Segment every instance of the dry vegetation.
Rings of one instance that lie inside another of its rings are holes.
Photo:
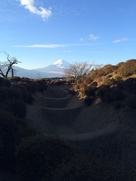
[[[81,181],[85,180],[92,181],[134,181],[136,178],[136,135],[135,131],[136,127],[136,117],[135,113],[136,107],[136,60],[129,60],[115,65],[106,65],[101,68],[93,69],[89,74],[78,77],[76,81],[72,80],[56,79],[57,80],[45,79],[34,80],[26,78],[15,77],[7,79],[0,78],[0,180],[35,181]]]
[[[98,69],[94,69],[87,75],[80,77],[79,78],[76,83],[73,87],[74,90],[78,92],[80,98],[83,98],[97,100],[109,102],[117,101],[121,101],[122,102],[126,96],[128,100],[130,96],[131,101],[130,102],[132,101],[132,96],[134,99],[132,108],[133,106],[134,108],[135,101],[136,77],[136,60],[132,59],[125,62],[122,62],[115,66],[116,65],[109,65],[111,64],[106,65],[103,67]],[[130,89],[132,89],[131,93]]]

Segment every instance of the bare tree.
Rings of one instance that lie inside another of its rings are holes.
[[[70,68],[64,69],[64,73],[65,77],[72,77],[76,79],[81,76],[85,74],[89,73],[89,72],[91,69],[93,65],[94,64],[90,64],[86,62],[78,63],[80,62],[76,62],[69,67]]]
[[[6,61],[2,61],[2,63],[0,60],[0,75],[5,78],[7,79],[9,73],[11,70],[13,75],[13,65],[16,64],[21,63],[14,57],[10,57],[9,54],[8,55],[5,51],[4,53],[6,56],[7,61],[6,59]]]

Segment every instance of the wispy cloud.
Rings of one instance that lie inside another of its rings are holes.
[[[84,38],[80,38],[79,41],[82,42],[84,41]]]
[[[128,38],[124,38],[120,39],[117,39],[112,42],[115,43],[117,43],[115,44],[123,42],[128,40]]]
[[[19,0],[21,5],[25,7],[24,8],[28,9],[31,13],[36,14],[40,16],[42,16],[40,17],[44,20],[49,18],[52,14],[51,8],[47,9],[43,7],[41,7],[37,8],[35,5],[35,0]]]
[[[50,49],[55,48],[60,48],[67,47],[65,45],[61,44],[36,44],[32,45],[17,45],[13,47],[18,47],[22,48],[20,47],[25,48],[52,48]]]
[[[79,43],[75,44],[77,43],[73,44],[40,44],[26,45],[15,45],[11,47],[25,48],[47,48],[51,49],[56,48],[62,48],[74,46],[89,46],[93,45],[89,43],[87,44]]]
[[[93,34],[90,34],[89,36],[89,40],[97,40],[99,37]]]

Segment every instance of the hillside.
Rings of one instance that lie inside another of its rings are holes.
[[[86,150],[90,153],[98,158],[101,158],[105,160],[110,160],[110,165],[118,164],[119,174],[121,174],[121,178],[119,180],[123,179],[125,177],[126,180],[130,180],[130,178],[134,176],[134,169],[136,166],[135,160],[136,158],[136,141],[135,143],[136,135],[136,119],[135,108],[131,108],[125,101],[123,106],[119,106],[115,103],[99,102],[98,103],[94,102],[89,106],[87,106],[83,99],[78,99],[78,94],[72,95],[69,92],[71,85],[50,85],[45,92],[41,93],[34,93],[34,101],[32,105],[27,105],[27,114],[26,118],[28,123],[33,127],[37,129],[37,131],[42,133],[47,136],[51,135],[59,137],[64,139],[64,140],[73,142],[81,148]],[[129,169],[129,172],[126,177],[125,172]]]
[[[65,80],[60,79],[56,80],[46,79],[34,79],[15,77],[8,80],[0,78],[0,132],[0,179],[27,181],[33,180],[37,181],[41,180],[58,181],[68,179],[68,180],[82,181],[82,179],[95,181],[97,180],[108,181],[112,180],[119,181],[135,181],[136,155],[136,116],[135,112],[136,108],[136,75],[135,60],[130,60],[117,66],[107,65],[99,69],[92,70],[89,74],[80,77],[74,81],[69,78]]]

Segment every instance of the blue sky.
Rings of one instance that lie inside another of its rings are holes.
[[[132,58],[136,58],[136,0],[113,0],[115,1],[107,0],[0,0],[0,51],[6,51],[11,56],[15,57],[23,63],[17,65],[28,69],[44,67],[53,63],[59,59],[63,59],[71,63],[76,62],[86,62],[98,64],[116,64],[122,61],[125,61]],[[3,61],[2,53],[0,53],[0,61]]]

